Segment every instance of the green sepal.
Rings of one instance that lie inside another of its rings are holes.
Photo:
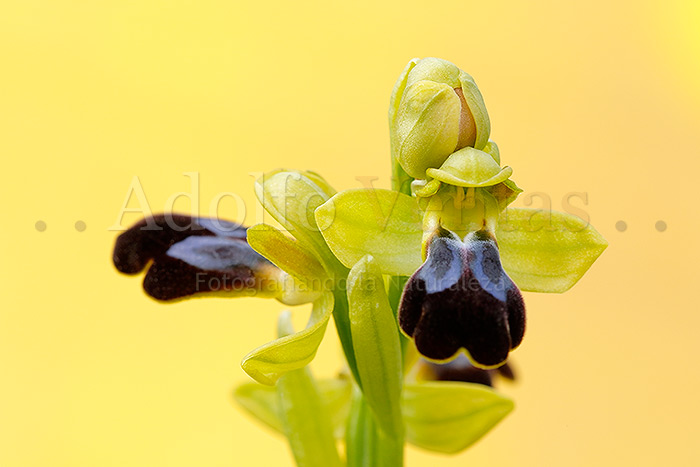
[[[266,211],[309,251],[323,264],[330,276],[336,263],[333,255],[325,243],[317,225],[313,214],[316,208],[327,201],[333,193],[332,188],[317,174],[313,172],[303,172],[280,169],[266,173],[254,183],[256,195]]]
[[[347,267],[351,267],[367,254],[372,255],[380,271],[385,274],[402,275],[411,275],[421,264],[422,215],[417,202],[414,198],[394,191],[378,189],[353,189],[338,193],[315,211],[316,219],[326,241],[337,258]]]
[[[502,265],[510,277],[522,291],[562,293],[572,287],[590,267],[607,246],[607,242],[589,223],[578,217],[561,212],[519,208],[510,208],[502,213],[496,235],[498,241]]]
[[[397,322],[388,300],[383,279],[372,257],[368,255],[356,263],[348,275],[348,291],[349,313],[354,351],[363,394],[383,430],[390,436],[400,436],[403,431],[403,424],[401,415],[400,398],[402,383],[402,359]]]
[[[465,147],[451,154],[439,168],[427,168],[427,175],[447,184],[464,187],[485,187],[504,182],[512,175],[512,169],[508,166],[501,168],[491,154],[471,147]]]
[[[233,396],[234,401],[249,414],[276,432],[284,434],[283,423],[281,419],[277,386],[262,385],[255,382],[246,382],[237,387],[234,391]],[[317,380],[317,387],[322,401],[330,418],[335,438],[342,439],[345,435],[345,430],[349,414],[352,392],[352,385],[349,379],[345,377],[338,378]]]
[[[263,384],[272,385],[285,373],[302,368],[312,361],[323,338],[334,304],[333,294],[329,292],[324,292],[319,299],[314,302],[311,314],[306,328],[301,331],[281,337],[254,350],[244,357],[241,365],[244,371],[255,380]]]
[[[406,439],[412,444],[428,450],[451,454],[459,452],[470,446],[484,435],[513,410],[514,404],[512,400],[501,395],[486,386],[471,383],[453,382],[425,382],[405,384],[403,395],[403,410],[406,427]]]

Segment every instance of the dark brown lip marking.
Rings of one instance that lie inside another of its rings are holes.
[[[199,293],[225,291],[235,292],[241,295],[251,295],[264,290],[274,288],[274,276],[278,269],[249,246],[246,239],[246,228],[234,223],[208,218],[199,218],[178,214],[159,214],[136,223],[117,238],[113,255],[114,266],[121,272],[127,274],[138,274],[150,264],[142,285],[147,294],[158,300],[168,301],[192,296]]]
[[[496,366],[505,362],[509,354],[522,340],[525,328],[525,307],[519,290],[503,270],[495,241],[489,236],[478,232],[468,236],[465,242],[450,237],[436,236],[430,242],[426,261],[411,277],[404,288],[399,309],[399,323],[402,330],[409,336],[413,337],[418,351],[428,359],[440,361],[452,358],[461,348],[465,348],[475,363],[485,366]]]

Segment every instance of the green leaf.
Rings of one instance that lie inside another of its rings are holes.
[[[277,386],[267,386],[252,382],[247,382],[237,387],[234,392],[233,397],[237,404],[254,417],[275,431],[284,434],[283,423],[281,419]],[[351,383],[348,378],[343,378],[323,379],[317,381],[318,392],[331,419],[334,435],[338,439],[343,439],[350,409],[352,390]]]
[[[398,275],[411,275],[421,264],[422,216],[415,198],[393,191],[378,189],[353,189],[338,193],[316,210],[316,219],[325,239],[333,252],[345,266],[351,267],[368,253],[374,257],[377,266],[382,273]]]
[[[400,436],[403,432],[403,424],[401,415],[400,398],[402,383],[402,359],[397,322],[388,300],[383,279],[372,258],[368,254],[352,268],[348,277],[348,298],[350,309],[349,313],[354,350],[363,393],[379,424],[385,432],[391,436]]]
[[[255,380],[263,384],[272,385],[286,372],[302,368],[312,361],[322,340],[334,305],[333,295],[329,292],[325,292],[314,303],[310,318],[305,329],[290,335],[283,336],[251,352],[245,356],[241,364],[244,371]]]
[[[256,195],[263,206],[272,216],[279,223],[322,263],[330,274],[337,262],[325,242],[318,228],[314,215],[316,208],[327,201],[334,192],[330,186],[317,174],[279,169],[265,174],[256,181],[255,188]]]
[[[496,235],[498,241],[502,264],[507,273],[521,290],[536,292],[564,292],[573,286],[607,247],[607,242],[589,223],[578,217],[560,212],[518,208],[506,209],[501,217]]]
[[[445,453],[457,453],[472,445],[512,411],[514,404],[511,400],[482,385],[458,382],[429,382],[421,383],[405,384],[403,396],[403,409],[406,426],[406,435],[409,442],[424,449]]]
[[[296,465],[300,467],[333,467],[342,465],[337,451],[332,424],[325,405],[322,400],[319,390],[308,368],[303,368],[285,374],[279,380],[277,387],[279,410],[283,428],[288,440],[296,461]]]

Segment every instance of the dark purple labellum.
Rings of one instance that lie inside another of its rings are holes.
[[[402,296],[399,312],[399,323],[402,330],[414,339],[418,351],[427,358],[434,360],[445,360],[454,356],[463,347],[477,365],[489,367],[499,365],[507,359],[509,352],[521,342],[525,326],[525,307],[519,290],[503,270],[495,241],[486,231],[471,233],[463,242],[451,235],[437,234],[430,242],[426,261],[411,277],[407,283]]]
[[[151,296],[159,300],[172,300],[191,296],[199,293],[224,291],[242,295],[253,295],[261,293],[268,297],[275,293],[277,275],[279,271],[273,264],[253,250],[246,241],[246,228],[234,223],[207,218],[196,218],[174,214],[160,214],[139,222],[120,235],[116,241],[113,258],[115,266],[119,271],[128,274],[136,274],[152,262],[144,279],[143,288]]]

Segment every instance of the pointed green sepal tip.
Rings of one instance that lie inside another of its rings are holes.
[[[333,309],[334,302],[333,295],[329,292],[324,292],[319,299],[314,302],[312,311],[306,328],[301,331],[285,335],[273,341],[254,350],[245,356],[241,364],[244,371],[255,380],[263,384],[272,385],[285,373],[302,368],[312,361],[322,340]]]
[[[353,344],[363,394],[383,431],[392,436],[402,436],[403,426],[400,403],[400,396],[402,384],[402,357],[397,322],[387,297],[383,278],[373,258],[367,255],[355,264],[348,275],[348,292],[349,314]]]
[[[470,383],[452,382],[429,382],[423,383],[405,384],[403,396],[403,408],[407,439],[410,443],[427,450],[451,454],[462,451],[476,442],[513,410],[514,404],[512,400],[483,385]]]
[[[606,248],[608,243],[589,222],[573,215],[561,212],[519,208],[508,208],[501,216],[496,234],[500,249],[501,261],[506,271],[522,291],[562,293],[569,289],[579,280]]]

